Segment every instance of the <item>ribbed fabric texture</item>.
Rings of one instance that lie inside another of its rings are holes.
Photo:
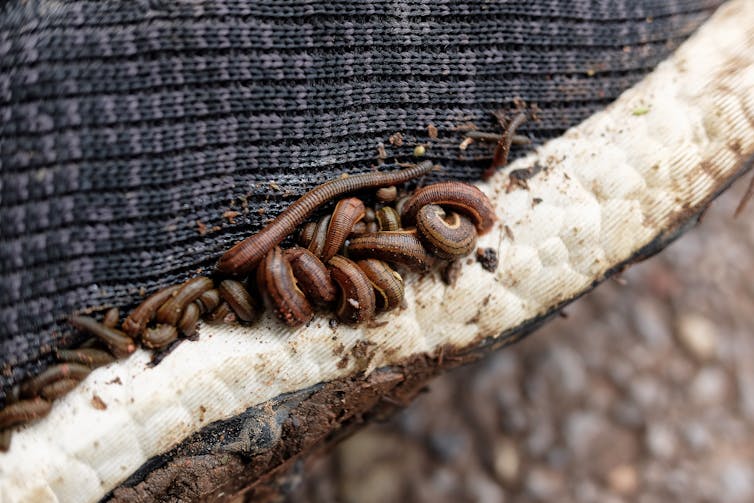
[[[0,384],[4,390],[49,364],[53,350],[78,340],[64,321],[75,310],[106,305],[133,307],[145,293],[211,268],[224,249],[257,229],[304,191],[343,172],[365,171],[377,163],[377,145],[384,142],[389,160],[409,160],[415,144],[426,143],[428,156],[445,166],[440,178],[476,179],[492,155],[490,144],[476,144],[461,152],[458,147],[468,123],[489,131],[499,130],[490,112],[520,100],[539,106],[539,121],[526,123],[520,131],[538,143],[555,136],[606,105],[665,58],[708,17],[721,0],[523,0],[492,2],[485,0],[320,1],[316,0],[68,1],[13,0],[0,7]],[[401,146],[387,141],[397,131],[404,137]],[[438,129],[438,139],[427,136],[430,123]],[[232,221],[223,215],[227,210],[241,213]]]

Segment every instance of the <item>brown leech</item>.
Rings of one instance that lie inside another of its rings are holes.
[[[177,292],[171,297],[158,309],[155,317],[158,323],[162,323],[174,326],[178,323],[186,306],[198,298],[205,292],[213,288],[213,283],[211,279],[207,277],[200,276],[188,280],[182,284]]]
[[[80,380],[70,378],[66,378],[51,383],[43,387],[40,391],[40,395],[44,398],[51,401],[61,397],[73,389],[79,384]]]
[[[64,379],[71,378],[80,381],[87,377],[92,370],[90,367],[77,363],[64,363],[50,366],[44,371],[21,385],[21,392],[22,396],[29,397],[37,396],[42,388],[54,382]]]
[[[310,301],[318,305],[325,305],[330,303],[335,300],[336,292],[336,288],[332,281],[329,271],[320,259],[308,250],[300,247],[294,247],[284,251],[285,257],[290,264],[295,278],[299,287]]]
[[[390,207],[383,207],[376,211],[376,217],[378,225],[378,229],[381,231],[395,231],[400,229],[401,225],[401,221],[400,216],[394,208]]]
[[[394,185],[390,187],[382,187],[376,191],[376,199],[383,203],[387,203],[395,201],[397,198],[397,189]]]
[[[435,204],[445,206],[461,213],[472,219],[479,234],[483,234],[491,229],[496,218],[495,211],[491,203],[485,194],[475,186],[461,182],[452,181],[439,183],[423,187],[415,192],[402,208],[402,220],[405,227],[416,225],[416,217],[419,209],[429,204]]]
[[[116,306],[107,310],[103,316],[103,320],[102,323],[109,328],[113,328],[117,326],[119,320],[120,314],[119,310]]]
[[[116,360],[110,353],[96,348],[78,348],[80,349],[64,350],[58,350],[56,354],[59,361],[69,363],[77,363],[85,365],[92,369],[101,366],[106,365]]]
[[[196,332],[196,327],[202,312],[202,307],[201,309],[198,299],[187,306],[178,324],[178,331],[186,337],[192,337]]]
[[[156,312],[180,287],[180,285],[174,285],[162,289],[153,294],[143,301],[139,306],[134,309],[124,321],[122,325],[122,330],[131,337],[135,338],[141,333],[154,316]]]
[[[448,214],[439,206],[433,204],[422,207],[418,212],[416,224],[418,235],[428,251],[439,258],[450,260],[465,256],[472,252],[476,244],[477,234],[474,225],[465,217],[454,212]]]
[[[136,347],[134,340],[123,332],[114,328],[109,328],[90,317],[74,315],[70,319],[70,323],[78,329],[101,339],[110,349],[116,357],[123,357],[127,356],[135,351]]]
[[[373,259],[365,259],[357,262],[358,267],[364,272],[375,290],[378,309],[385,311],[391,310],[401,305],[404,297],[404,286],[402,277],[387,264],[381,260]]]
[[[490,165],[482,174],[482,179],[487,180],[492,177],[498,168],[507,164],[508,157],[515,133],[516,129],[524,123],[527,118],[526,114],[522,112],[518,112],[508,123],[500,139],[497,144],[493,155],[493,159]]]
[[[235,321],[235,314],[230,306],[225,301],[221,301],[221,303],[212,311],[206,316],[206,320],[208,323],[229,322]]]
[[[290,264],[286,259],[281,248],[276,245],[266,256],[257,271],[257,282],[262,291],[268,296],[275,307],[276,316],[290,327],[302,326],[313,318],[313,312],[311,306],[297,285]]]
[[[246,322],[252,322],[258,317],[258,309],[256,303],[250,294],[241,282],[233,280],[223,280],[220,284],[218,288],[220,295],[230,306],[236,314],[239,319]]]
[[[358,259],[375,258],[388,262],[402,264],[419,271],[426,271],[435,263],[435,259],[427,253],[418,238],[415,230],[401,230],[403,231],[381,232],[367,234],[353,238],[348,245],[347,251],[349,258]]]
[[[324,247],[322,251],[321,259],[325,262],[340,251],[353,228],[354,224],[364,218],[365,212],[365,207],[362,201],[357,198],[352,197],[341,200],[337,203],[333,212],[332,217],[328,226]]]
[[[299,233],[299,237],[298,241],[301,246],[305,248],[309,246],[314,236],[317,226],[317,222],[309,222],[304,225]]]
[[[48,414],[51,409],[51,403],[38,397],[27,400],[22,400],[9,405],[0,411],[0,429],[9,428],[16,425],[34,420],[43,417]]]
[[[307,247],[315,256],[320,257],[322,256],[327,243],[327,234],[332,216],[330,213],[320,218],[315,229],[311,239]]]
[[[329,260],[328,264],[333,279],[340,289],[340,296],[336,311],[338,319],[347,323],[361,323],[372,319],[375,312],[376,300],[374,290],[365,273],[352,261],[337,254]]]
[[[365,189],[399,184],[428,173],[434,167],[430,161],[425,161],[419,164],[405,169],[392,172],[374,172],[358,174],[326,182],[314,188],[292,204],[259,232],[236,244],[221,257],[217,266],[218,271],[228,274],[239,275],[247,274],[254,269],[271,250],[298,227],[307,217],[321,205],[343,194]]]
[[[202,314],[208,313],[213,311],[220,304],[221,300],[219,293],[217,289],[210,289],[205,292],[195,301],[200,308]]]
[[[147,328],[141,336],[141,340],[145,347],[152,349],[157,349],[162,348],[168,345],[178,338],[178,331],[175,325],[159,324],[155,327]]]

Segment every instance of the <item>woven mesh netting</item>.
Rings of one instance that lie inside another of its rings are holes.
[[[109,305],[133,307],[145,293],[211,268],[223,250],[255,230],[310,187],[345,172],[364,171],[377,164],[379,143],[384,144],[388,162],[410,160],[414,145],[427,144],[427,156],[445,167],[436,177],[474,180],[489,162],[492,147],[481,143],[459,150],[465,127],[499,130],[491,112],[511,107],[515,99],[539,107],[538,118],[519,129],[538,145],[602,108],[663,60],[710,15],[721,0],[518,0],[505,2],[438,0],[345,1],[329,0],[51,1],[15,0],[0,5],[0,359],[2,399],[9,386],[49,365],[54,350],[80,340],[66,325],[66,317],[78,309]],[[437,138],[429,138],[428,125],[437,127]]]

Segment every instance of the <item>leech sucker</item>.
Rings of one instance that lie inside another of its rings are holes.
[[[432,161],[425,161],[408,168],[392,172],[374,172],[358,174],[326,182],[316,187],[292,204],[259,232],[236,244],[221,257],[217,266],[219,272],[238,276],[245,275],[252,271],[271,250],[290,234],[309,216],[320,206],[338,196],[355,191],[399,184],[428,173],[433,169]]]

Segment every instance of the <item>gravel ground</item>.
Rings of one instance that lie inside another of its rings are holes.
[[[474,365],[456,370],[432,382],[427,393],[386,424],[370,426],[337,447],[328,456],[306,463],[303,480],[288,499],[298,502],[518,502],[543,501],[614,502],[719,501],[754,502],[754,202],[737,220],[731,217],[750,180],[747,176],[713,204],[700,225],[658,256],[628,270],[618,281],[611,281],[566,309],[566,317],[554,321],[518,345],[498,352]]]

